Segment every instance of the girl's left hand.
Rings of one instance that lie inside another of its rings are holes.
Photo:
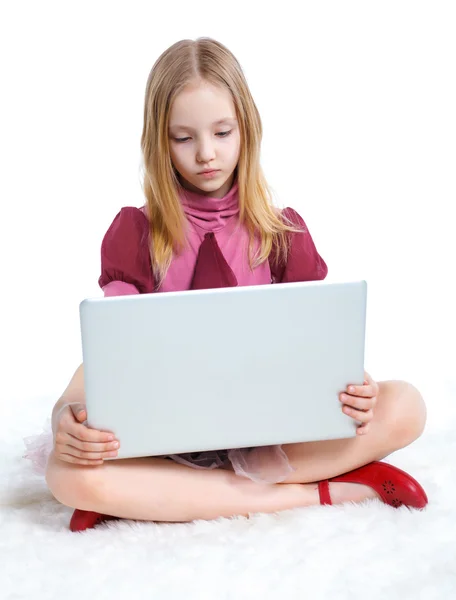
[[[340,400],[343,404],[342,409],[344,413],[363,424],[357,428],[357,434],[364,434],[368,432],[369,424],[373,417],[373,410],[376,404],[379,387],[377,384],[365,370],[364,375],[365,377],[363,386],[349,384],[347,387],[347,392],[340,393]]]

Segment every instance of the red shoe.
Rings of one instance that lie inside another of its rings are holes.
[[[405,472],[391,465],[379,461],[375,461],[362,467],[339,476],[327,480],[319,481],[318,486],[321,504],[332,504],[329,492],[329,482],[342,482],[357,483],[367,485],[373,488],[380,496],[384,503],[397,508],[403,505],[421,510],[428,502],[428,498],[424,490],[418,482]]]
[[[113,516],[105,515],[95,512],[75,509],[73,513],[72,517],[70,521],[70,530],[74,532],[78,531],[82,531],[93,528],[100,523],[108,520],[119,519]]]

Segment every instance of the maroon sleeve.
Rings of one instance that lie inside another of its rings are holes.
[[[273,257],[270,261],[272,279],[274,283],[286,283],[319,280],[324,280],[328,272],[328,268],[325,262],[318,252],[312,238],[302,217],[293,208],[285,208],[282,212],[293,224],[297,228],[302,231],[296,232],[290,232],[291,241],[289,253],[286,263],[278,261],[275,257],[275,250],[271,253]]]
[[[154,291],[154,279],[152,271],[148,245],[149,235],[149,226],[147,218],[137,207],[123,207],[116,216],[104,236],[101,246],[101,273],[98,282],[102,289],[112,282],[123,282],[134,286],[141,293],[150,293]]]

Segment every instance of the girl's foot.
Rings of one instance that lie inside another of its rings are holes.
[[[350,502],[358,503],[368,499],[376,498],[382,500],[380,496],[373,488],[363,484],[342,482],[333,482],[332,480],[329,486],[331,504],[335,505]]]
[[[75,509],[70,522],[70,530],[74,532],[78,531],[82,531],[93,528],[97,525],[105,521],[110,520],[116,520],[119,518],[115,517],[101,514],[96,512],[77,509]]]
[[[403,505],[419,509],[424,508],[428,502],[427,495],[419,483],[412,477],[403,471],[391,465],[376,461],[340,476],[318,482],[318,488],[321,504],[332,504],[329,489],[329,483],[336,482],[342,483],[359,484],[359,489],[350,486],[352,494],[361,494],[368,491],[363,488],[367,485],[372,490],[361,498],[378,497],[385,503],[397,508]],[[344,495],[343,501],[347,501],[346,494],[340,489],[335,488],[334,501],[339,493]]]

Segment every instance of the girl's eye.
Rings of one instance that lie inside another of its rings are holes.
[[[217,134],[215,135],[219,135],[223,137],[228,137],[228,136],[231,132],[231,130],[224,132],[220,132]]]
[[[221,136],[223,138],[229,137],[227,136],[230,135],[232,130],[229,131],[216,133],[218,134],[215,135]],[[189,139],[191,139],[188,137],[184,137],[186,138],[174,138],[176,142],[184,142]]]

